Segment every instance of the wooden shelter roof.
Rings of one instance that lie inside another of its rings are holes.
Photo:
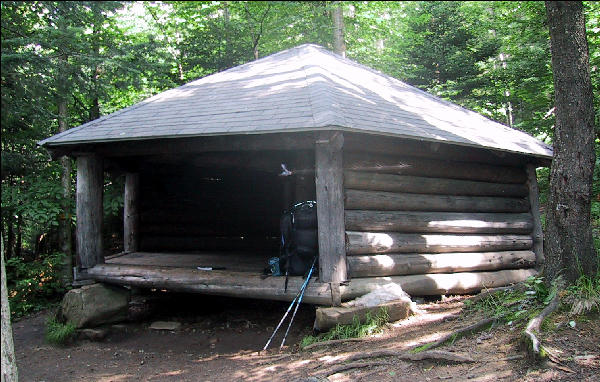
[[[552,147],[525,133],[492,121],[479,114],[438,98],[365,66],[339,56],[317,45],[305,44],[200,79],[156,95],[134,105],[38,142],[43,146],[53,148],[89,143],[225,135],[258,134],[323,130],[351,131],[446,143],[518,153],[548,159],[552,157]]]

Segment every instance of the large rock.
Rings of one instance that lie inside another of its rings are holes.
[[[404,292],[400,286],[396,284],[390,283],[376,290],[354,300],[345,303],[340,307],[330,307],[326,308],[322,307],[317,309],[314,327],[317,330],[322,331],[330,329],[338,324],[345,325],[351,324],[355,316],[363,323],[368,312],[373,318],[382,308],[386,309],[389,317],[388,321],[396,321],[407,317],[413,314],[416,310],[416,306],[411,300],[410,296]]]
[[[93,327],[108,323],[113,323],[123,321],[127,319],[130,294],[127,289],[120,287],[97,283],[69,291],[64,297],[61,306],[62,314],[67,321],[72,323],[78,328],[89,327]]]

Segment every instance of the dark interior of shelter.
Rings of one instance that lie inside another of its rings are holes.
[[[150,265],[181,266],[198,265],[234,271],[262,271],[267,265],[268,259],[278,255],[281,241],[280,224],[282,213],[300,201],[315,200],[314,161],[314,151],[308,150],[286,151],[267,151],[235,152],[220,152],[197,154],[172,154],[119,159],[118,162],[140,173],[139,204],[139,251],[145,253],[142,259]],[[118,261],[130,260],[139,263],[142,258],[130,255]],[[182,258],[182,253],[192,256]],[[202,259],[192,255],[202,255]]]

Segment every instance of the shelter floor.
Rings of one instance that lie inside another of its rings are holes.
[[[153,266],[186,268],[213,270],[223,270],[235,272],[241,272],[262,273],[264,269],[268,266],[268,259],[278,255],[267,251],[204,251],[202,252],[188,252],[172,253],[150,252],[135,252],[110,256],[104,261],[108,264]]]

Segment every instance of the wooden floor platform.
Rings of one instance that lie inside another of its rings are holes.
[[[107,258],[105,264],[99,264],[88,270],[88,274],[96,281],[137,287],[162,289],[179,292],[188,292],[246,298],[291,301],[297,294],[304,280],[300,277],[290,277],[287,292],[284,287],[285,277],[262,277],[262,271],[266,264],[270,254],[238,252],[176,253],[151,253],[137,252]],[[511,269],[488,272],[467,272],[411,275],[406,276],[372,277],[355,278],[340,286],[341,300],[348,300],[361,296],[386,284],[393,283],[399,284],[408,294],[414,296],[474,293],[482,289],[503,286],[522,281],[538,273],[533,269]],[[318,277],[313,277],[303,298],[304,302],[322,305],[331,305],[332,298],[330,284],[319,282]],[[205,270],[211,266],[214,270]]]
[[[196,269],[199,267],[204,269],[209,268],[238,272],[251,272],[260,274],[267,266],[269,258],[278,255],[267,251],[263,252],[243,251],[207,251],[203,252],[188,252],[172,253],[150,252],[135,252],[117,255],[106,258],[106,264],[138,265],[172,267],[191,268]]]

